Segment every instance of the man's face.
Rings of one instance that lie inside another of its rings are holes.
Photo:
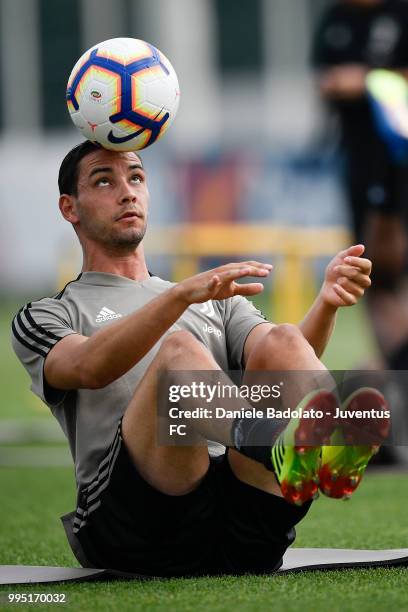
[[[87,239],[105,246],[126,251],[135,249],[144,237],[147,222],[149,195],[146,182],[146,174],[136,153],[130,152],[115,152],[102,149],[87,155],[80,161],[77,192],[75,200],[78,221],[75,225],[80,238]]]

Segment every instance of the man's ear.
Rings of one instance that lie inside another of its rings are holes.
[[[64,219],[71,223],[75,226],[79,221],[79,217],[77,213],[76,199],[74,196],[66,194],[62,194],[59,199],[59,208]]]

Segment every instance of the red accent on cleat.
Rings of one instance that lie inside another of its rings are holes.
[[[360,413],[365,410],[370,412],[377,411],[378,418],[371,417],[364,419],[352,416],[340,419],[329,445],[322,450],[322,462],[319,472],[321,490],[327,496],[338,499],[348,499],[359,485],[365,470],[371,458],[378,450],[380,444],[387,437],[390,427],[390,419],[383,415],[389,408],[383,395],[374,388],[361,388],[356,391],[343,403],[342,411],[351,415]]]
[[[304,482],[301,489],[297,486],[291,485],[286,482],[281,483],[281,490],[284,497],[289,502],[297,505],[301,505],[309,500],[314,499],[318,496],[318,486],[314,482],[310,481],[311,482]]]
[[[276,442],[271,451],[271,461],[284,498],[291,504],[301,505],[317,497],[319,480],[318,473],[320,465],[321,445],[328,440],[336,427],[336,423],[333,417],[338,403],[333,393],[324,390],[309,393],[300,404],[301,416],[304,411],[319,410],[326,416],[322,419],[315,417],[300,417],[292,419],[278,438],[279,447]]]
[[[338,499],[343,498],[345,494],[351,495],[359,483],[352,484],[352,479],[346,475],[341,475],[334,479],[333,478],[329,466],[325,464],[320,471],[320,487],[324,494],[330,497]]]
[[[354,417],[348,417],[339,420],[339,426],[341,427],[346,444],[351,445],[369,445],[378,450],[379,447],[389,434],[390,428],[390,419],[386,417],[370,418],[365,419]],[[380,415],[390,409],[382,393],[373,388],[363,388],[354,392],[344,403],[344,410],[350,414],[365,411],[377,411]]]

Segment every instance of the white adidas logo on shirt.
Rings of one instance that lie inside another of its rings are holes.
[[[100,311],[96,318],[96,323],[98,323],[113,319],[121,318],[124,315],[116,313],[112,310],[106,307],[103,307]]]

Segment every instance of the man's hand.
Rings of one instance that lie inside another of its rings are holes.
[[[364,245],[361,244],[352,246],[336,255],[326,268],[325,279],[320,293],[320,297],[325,304],[336,308],[344,306],[350,306],[356,304],[363,295],[365,291],[371,284],[370,276],[372,265],[370,260],[361,257],[365,249]]]
[[[250,283],[240,284],[235,281],[246,276],[263,277],[268,277],[273,265],[261,263],[256,261],[244,261],[246,262],[230,263],[199,274],[189,278],[181,282],[177,285],[177,290],[180,297],[189,304],[198,303],[202,303],[212,299],[220,300],[235,296],[236,295],[249,296],[258,294],[263,291],[263,287],[262,283]]]
[[[353,99],[361,97],[365,90],[365,81],[367,73],[367,67],[360,64],[345,64],[327,69],[321,75],[319,84],[321,93],[324,97],[331,99]]]

